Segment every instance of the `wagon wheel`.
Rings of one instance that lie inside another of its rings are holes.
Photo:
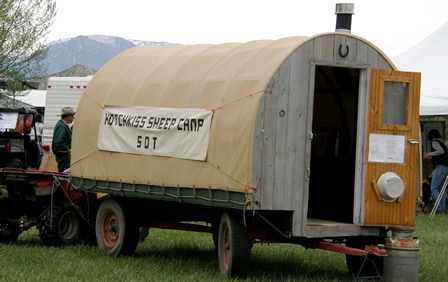
[[[139,239],[139,225],[134,224],[132,216],[126,214],[123,206],[113,199],[106,199],[101,205],[98,211],[95,230],[98,246],[103,253],[114,258],[121,255],[131,255],[135,252]]]
[[[218,255],[220,270],[221,274],[226,277],[246,277],[248,271],[250,255],[250,243],[249,234],[244,226],[243,220],[232,215],[225,213],[222,216],[219,228],[218,243]]]
[[[384,257],[379,256],[375,257],[369,261],[365,262],[361,272],[359,272],[362,265],[364,261],[364,257],[350,255],[346,255],[346,263],[349,273],[350,273],[356,276],[359,274],[359,277],[373,277],[378,275],[378,271],[381,276],[383,275],[383,265]],[[349,247],[361,249],[365,249],[365,245],[373,245],[384,244],[384,238],[377,236],[362,236],[358,237],[354,237],[346,239],[346,246]],[[376,265],[377,271],[375,268]],[[375,265],[374,267],[373,262]]]
[[[79,213],[80,209],[77,205],[67,202],[63,202],[56,205],[50,205],[46,207],[38,218],[37,227],[39,231],[39,235],[43,243],[50,246],[63,245],[71,245],[78,242],[81,231],[81,221]]]

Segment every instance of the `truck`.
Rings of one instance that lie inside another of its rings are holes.
[[[95,211],[96,195],[77,191],[70,188],[69,181],[70,174],[39,170],[43,152],[35,135],[33,139],[27,130],[19,131],[21,122],[26,129],[26,117],[31,116],[33,121],[30,125],[35,128],[32,132],[36,134],[34,119],[36,111],[28,108],[0,108],[0,242],[12,242],[17,241],[21,233],[33,227],[37,227],[41,239],[44,244],[50,246],[74,244],[82,241],[91,244],[96,244],[93,225],[96,213]]]

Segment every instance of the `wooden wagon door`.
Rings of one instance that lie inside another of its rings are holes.
[[[402,72],[386,70],[371,70],[370,77],[370,88],[368,108],[366,146],[366,161],[364,198],[363,225],[414,226],[416,198],[417,177],[419,172],[418,158],[419,150],[419,117],[420,73]],[[404,191],[398,198],[394,199],[393,194],[383,189],[385,185],[378,186],[379,180],[382,175],[388,176],[391,180],[391,175],[396,175],[403,181]]]

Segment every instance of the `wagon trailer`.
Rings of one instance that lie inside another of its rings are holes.
[[[219,266],[223,276],[247,276],[251,244],[266,242],[284,242],[346,254],[348,270],[358,276],[377,275],[392,280],[397,270],[404,267],[409,282],[418,279],[418,247],[412,239],[415,222],[416,201],[419,165],[419,103],[420,73],[398,71],[390,59],[371,42],[350,33],[350,22],[353,4],[338,4],[336,10],[338,17],[336,31],[309,37],[290,37],[281,39],[211,45],[143,46],[125,51],[107,63],[91,80],[78,105],[76,125],[73,135],[71,166],[71,183],[77,190],[109,194],[99,208],[96,220],[96,234],[99,248],[108,256],[131,255],[136,250],[139,226],[210,232],[218,250]],[[402,261],[389,254],[395,252],[399,255],[405,254],[411,263],[400,265]]]

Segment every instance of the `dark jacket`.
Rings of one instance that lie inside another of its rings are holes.
[[[447,148],[442,140],[438,138],[437,138],[430,141],[431,151],[432,152],[436,151],[435,150],[433,146],[433,143],[436,142],[441,146],[443,150],[443,154],[437,155],[433,155],[431,156],[432,158],[433,167],[435,168],[437,165],[441,165],[448,166],[448,152]]]
[[[52,147],[52,152],[57,155],[66,154],[71,150],[72,131],[71,130],[67,124],[66,125],[62,119],[56,123],[53,134]]]

